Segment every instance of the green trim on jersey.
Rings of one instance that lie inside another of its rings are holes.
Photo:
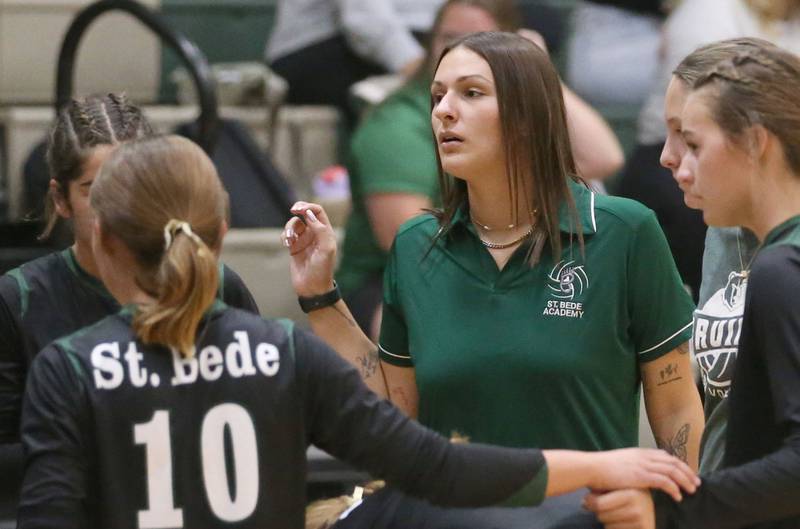
[[[273,320],[285,329],[287,334],[289,350],[289,353],[293,362],[295,359],[295,353],[294,332],[295,322],[289,319],[283,318],[278,319]]]
[[[8,272],[8,275],[15,280],[19,288],[20,304],[20,317],[24,318],[27,312],[29,305],[29,298],[30,288],[20,268],[16,268]]]
[[[504,505],[515,506],[540,505],[546,497],[546,491],[549,478],[549,470],[546,461],[531,481],[505,501],[503,503]]]
[[[60,252],[60,256],[64,259],[68,267],[82,283],[102,296],[114,299],[110,293],[99,279],[91,275],[81,267],[77,260],[71,247]]]
[[[763,242],[762,247],[781,245],[789,245],[800,246],[800,215],[789,218],[771,230],[766,236]],[[788,229],[792,230],[787,232]]]
[[[422,215],[401,226],[386,269],[380,351],[382,361],[402,367],[414,367],[419,396],[419,422],[445,435],[457,430],[475,441],[510,446],[602,450],[637,445],[640,392],[640,364],[655,360],[690,339],[693,303],[684,289],[668,247],[654,214],[636,201],[596,195],[581,185],[570,183],[585,242],[583,253],[563,205],[560,221],[564,251],[555,261],[546,248],[539,263],[531,267],[526,258],[527,247],[518,248],[501,271],[480,240],[463,207],[455,216],[452,229],[431,247],[431,241],[440,227],[432,215]]]

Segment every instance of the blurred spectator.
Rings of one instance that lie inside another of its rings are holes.
[[[448,0],[440,11],[435,22],[428,55],[418,73],[404,86],[368,114],[353,135],[348,165],[351,181],[353,208],[347,223],[342,262],[336,278],[356,320],[369,336],[377,337],[377,311],[382,299],[382,277],[388,251],[400,225],[426,208],[432,207],[439,196],[435,149],[431,129],[430,83],[439,55],[448,41],[472,32],[494,30],[518,30],[520,18],[514,0]],[[563,91],[573,152],[579,172],[586,179],[601,180],[617,171],[623,165],[623,152],[613,132],[595,111],[564,86]],[[544,48],[544,42],[538,33],[528,30],[518,31]]]
[[[423,49],[419,41],[429,29],[441,0],[278,0],[277,21],[271,33],[266,52],[266,57],[272,68],[289,82],[288,102],[295,104],[324,104],[337,106],[352,119],[348,106],[348,90],[351,84],[368,76],[391,72],[407,75],[414,71],[423,55]]]
[[[575,91],[593,105],[641,105],[650,89],[657,70],[658,54],[663,13],[661,9],[662,0],[596,0],[579,2],[573,13],[573,34],[569,44],[566,79]]]
[[[669,16],[664,26],[662,51],[655,82],[639,117],[637,145],[629,159],[618,190],[620,194],[640,201],[655,211],[666,235],[684,282],[691,288],[696,299],[700,284],[702,256],[706,228],[699,211],[690,210],[683,202],[683,195],[667,170],[660,166],[659,158],[666,135],[663,113],[665,92],[673,71],[682,58],[701,45],[724,39],[747,36],[764,38],[794,52],[800,52],[800,0],[683,0]]]

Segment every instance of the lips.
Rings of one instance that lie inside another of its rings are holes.
[[[461,143],[465,140],[461,136],[454,133],[445,131],[438,134],[438,140],[441,145],[456,145]]]

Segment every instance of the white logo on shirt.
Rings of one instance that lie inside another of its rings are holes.
[[[748,282],[746,274],[731,271],[726,285],[712,296],[701,309],[695,311],[695,317],[692,345],[700,368],[706,393],[712,397],[725,398],[728,394],[735,364],[742,327],[745,296]]]
[[[575,265],[575,261],[562,261],[555,265],[548,276],[548,288],[554,300],[548,300],[542,314],[544,315],[576,318],[581,319],[584,314],[583,303],[574,301],[576,297],[580,296],[589,285],[589,281],[583,265]]]

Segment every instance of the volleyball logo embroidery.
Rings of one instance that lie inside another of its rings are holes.
[[[551,271],[548,278],[551,283],[547,286],[551,291],[551,295],[557,299],[572,301],[583,293],[584,289],[588,287],[588,278],[583,265],[574,266],[575,261],[560,261]]]
[[[548,276],[548,288],[553,299],[548,300],[542,314],[546,316],[553,316],[580,319],[584,316],[584,302],[574,301],[589,287],[589,281],[583,265],[575,265],[575,261],[561,261],[553,267]]]

